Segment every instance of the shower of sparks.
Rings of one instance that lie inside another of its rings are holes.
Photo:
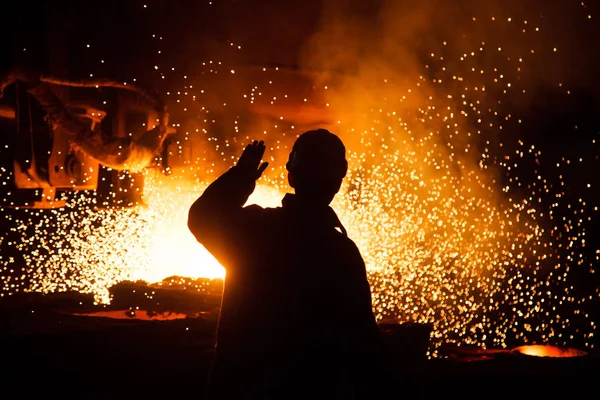
[[[378,319],[432,323],[435,340],[502,347],[517,343],[542,342],[564,345],[574,342],[592,348],[596,324],[580,308],[599,294],[575,295],[568,276],[574,268],[592,270],[599,257],[585,259],[585,223],[597,209],[582,198],[575,204],[563,204],[564,186],[552,184],[534,168],[545,160],[541,151],[523,141],[504,145],[503,133],[520,125],[519,119],[497,106],[501,101],[527,92],[517,79],[525,63],[544,50],[532,48],[517,54],[509,54],[509,49],[483,42],[461,54],[433,54],[423,69],[431,74],[420,76],[412,85],[395,83],[383,76],[368,103],[360,98],[373,82],[362,81],[339,88],[334,81],[326,85],[321,96],[293,99],[273,88],[282,70],[264,67],[261,79],[246,89],[243,99],[250,105],[264,104],[268,109],[295,99],[319,110],[327,109],[337,123],[332,129],[348,143],[350,172],[333,206],[365,258],[374,295],[373,305]],[[211,137],[211,110],[201,102],[208,94],[193,78],[185,76],[182,90],[166,93],[172,103],[186,113],[197,112],[206,125],[183,134],[171,156],[184,160],[169,177],[150,169],[145,174],[144,204],[128,209],[98,209],[86,194],[70,199],[65,210],[23,210],[9,221],[12,234],[8,246],[17,250],[27,266],[22,276],[10,275],[15,259],[0,255],[1,267],[6,271],[1,296],[21,291],[51,292],[72,290],[94,294],[99,303],[110,302],[108,287],[126,279],[156,282],[170,276],[222,278],[225,270],[196,242],[186,227],[187,211],[212,177],[233,164],[242,145],[254,138],[265,140],[268,147],[266,159],[282,164],[299,130],[282,117],[261,126],[258,136],[242,130],[236,118],[223,122],[231,137]],[[261,181],[249,202],[276,207],[286,189],[284,168],[275,165]],[[218,61],[207,61],[198,66],[199,75],[239,76],[244,72]],[[533,22],[508,20],[518,32],[540,32]],[[502,60],[497,67],[484,70],[479,65],[494,53]],[[569,168],[580,159],[562,157],[556,168]],[[200,143],[202,155],[192,154],[188,143]],[[566,333],[575,319],[578,323],[577,338]],[[152,66],[163,78],[174,69]],[[590,140],[589,146],[600,151],[597,141]],[[503,146],[512,150],[499,158]],[[230,42],[231,49],[238,50],[242,47]],[[353,112],[347,111],[348,104],[355,104]],[[5,172],[1,179],[12,179]],[[554,54],[560,49],[545,49]]]
[[[72,200],[67,206],[67,210],[24,210],[26,218],[13,220],[13,233],[18,233],[19,241],[14,243],[29,269],[28,275],[15,279],[10,275],[4,278],[4,295],[22,290],[48,293],[72,290],[94,294],[98,303],[110,302],[108,288],[122,280],[157,282],[171,276],[222,278],[225,270],[195,239],[187,229],[187,214],[190,206],[206,186],[172,176],[166,177],[153,170],[148,170],[145,175],[147,187],[145,191],[144,204],[127,209],[97,208],[90,198],[82,195]],[[266,187],[261,187],[252,195],[252,201],[275,206],[275,192]],[[14,260],[4,260],[4,270],[8,271]],[[21,287],[18,281],[29,282],[27,287]]]

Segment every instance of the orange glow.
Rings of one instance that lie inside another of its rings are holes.
[[[134,272],[132,278],[144,280],[148,282],[159,282],[170,276],[182,276],[194,278],[224,278],[225,270],[210,253],[199,244],[187,228],[187,219],[189,208],[206,186],[189,179],[184,178],[183,174],[167,177],[155,171],[148,171],[146,176],[145,207],[140,207],[138,211],[143,217],[139,219],[142,224],[146,221],[151,220],[155,222],[149,228],[146,242],[142,242],[137,248],[140,252],[139,258],[147,258],[148,263],[145,267]],[[282,194],[275,189],[265,186],[258,186],[249,200],[250,204],[254,203],[274,207],[280,204]],[[118,263],[120,257],[117,253],[114,262]],[[136,248],[136,243],[130,243],[131,248]],[[134,219],[131,223],[136,224]]]
[[[522,354],[539,357],[544,357],[563,358],[584,356],[587,355],[587,352],[576,349],[570,348],[562,348],[554,346],[546,345],[526,345],[515,348],[514,350]]]
[[[148,321],[153,320],[168,320],[183,319],[187,317],[185,314],[172,312],[167,312],[151,314],[146,311],[119,310],[113,310],[111,311],[104,311],[89,313],[78,313],[72,314],[78,316],[99,317],[115,319],[140,320],[144,320]]]

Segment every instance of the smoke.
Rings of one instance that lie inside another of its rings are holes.
[[[595,61],[585,45],[591,28],[586,24],[588,9],[572,2],[520,1],[484,1],[462,0],[453,2],[430,0],[416,2],[385,0],[370,2],[347,0],[324,2],[320,26],[307,41],[299,56],[301,69],[316,71],[315,86],[323,89],[331,112],[330,129],[340,134],[351,150],[362,152],[375,136],[384,137],[393,132],[395,139],[385,145],[413,152],[416,143],[426,140],[425,152],[432,150],[451,162],[456,171],[484,169],[491,184],[500,180],[495,171],[500,160],[521,146],[520,138],[536,137],[530,126],[524,128],[522,122],[533,120],[532,110],[541,108],[553,112],[575,106],[567,94],[577,87],[591,87],[589,70]],[[549,105],[548,96],[558,97],[558,104]],[[435,170],[440,166],[434,163],[430,166]]]
[[[370,2],[347,0],[324,2],[320,26],[307,42],[300,55],[300,63],[303,68],[322,71],[316,84],[339,83],[336,90],[330,90],[331,103],[338,105],[338,114],[351,115],[354,111],[381,107],[383,101],[398,111],[417,108],[432,95],[438,98],[452,96],[452,104],[463,108],[461,95],[475,87],[486,88],[486,95],[467,93],[468,97],[501,107],[506,112],[528,110],[540,89],[550,87],[563,93],[576,87],[591,86],[594,74],[590,73],[598,62],[589,46],[592,28],[588,18],[589,7],[564,1],[552,2],[538,0],[520,1],[485,1],[463,0],[451,2],[430,0],[416,2],[385,0]],[[460,77],[465,84],[449,85],[453,77]],[[406,91],[413,88],[410,102],[405,101]],[[500,83],[511,83],[509,94],[503,91],[508,88]],[[413,85],[418,82],[418,94]]]
[[[573,65],[573,53],[584,59],[580,41],[587,31],[574,29],[573,21],[587,21],[580,5],[569,2],[520,1],[391,1],[364,2],[348,0],[324,2],[320,27],[312,34],[300,54],[300,68],[318,72],[313,85],[323,91],[332,118],[327,128],[340,135],[350,151],[350,174],[345,192],[334,205],[370,267],[375,307],[380,317],[392,316],[436,323],[440,331],[468,336],[454,327],[472,326],[469,336],[504,341],[511,322],[532,315],[532,308],[516,305],[529,297],[539,305],[545,301],[537,291],[545,282],[534,277],[537,269],[552,265],[553,253],[544,245],[551,240],[544,228],[552,223],[541,218],[545,213],[537,198],[549,189],[532,185],[526,193],[514,193],[515,181],[505,173],[525,163],[522,153],[536,155],[529,143],[523,144],[528,133],[523,124],[545,89],[567,97],[569,90],[583,83],[582,76],[584,61]],[[514,291],[509,284],[526,276],[532,279]],[[489,299],[501,300],[490,307],[486,306]],[[503,322],[488,319],[495,312]],[[522,158],[513,157],[517,148]]]
[[[310,38],[300,56],[302,68],[321,71],[315,80],[315,86],[324,88],[333,117],[330,129],[340,134],[350,150],[360,153],[369,152],[371,157],[360,164],[370,170],[395,150],[414,155],[413,160],[419,160],[419,171],[430,179],[439,176],[440,166],[445,170],[444,160],[449,160],[456,176],[479,167],[481,158],[473,149],[482,147],[481,130],[474,126],[469,107],[474,102],[489,103],[488,94],[478,91],[485,86],[482,78],[468,69],[483,70],[483,63],[490,63],[486,55],[478,54],[477,62],[467,62],[462,65],[458,59],[467,51],[479,50],[489,35],[468,16],[482,13],[481,6],[475,1],[449,2],[430,0],[418,2],[397,1],[359,2],[350,0],[325,2],[320,28]],[[491,13],[497,8],[494,2],[486,2],[485,12]],[[464,96],[466,84],[475,93]]]

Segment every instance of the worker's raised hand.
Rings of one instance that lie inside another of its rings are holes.
[[[247,145],[239,159],[236,167],[245,175],[255,180],[259,179],[269,164],[267,162],[260,164],[266,148],[263,141],[253,141],[251,144]]]

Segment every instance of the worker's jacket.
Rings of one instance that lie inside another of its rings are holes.
[[[254,188],[254,179],[246,177],[234,166],[209,186],[191,208],[189,214],[189,228],[198,240],[227,269],[217,333],[216,356],[211,385],[212,398],[342,398],[340,391],[351,391],[355,399],[370,388],[379,370],[381,339],[372,310],[371,295],[364,262],[354,242],[350,239],[335,213],[330,207],[310,207],[294,195],[288,194],[283,198],[282,207],[265,209],[256,205],[243,207]]]

